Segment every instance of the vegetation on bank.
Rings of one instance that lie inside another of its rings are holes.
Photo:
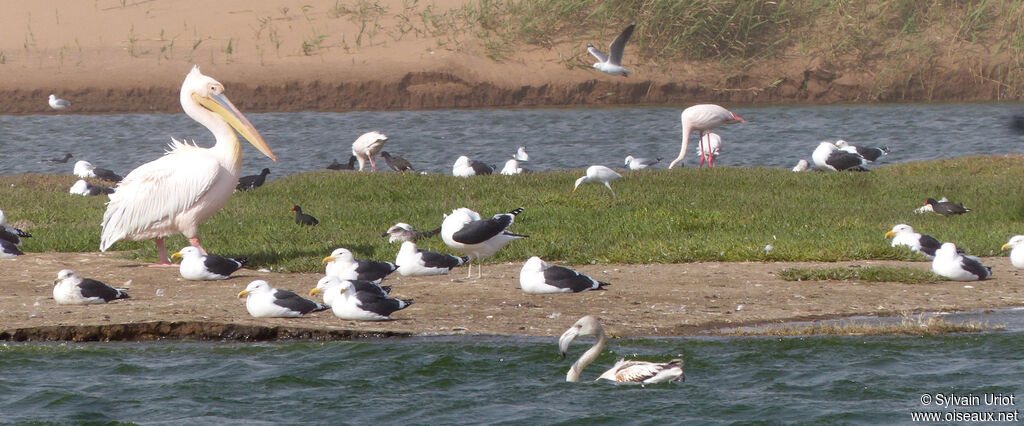
[[[732,336],[771,336],[780,337],[822,335],[907,335],[918,336],[960,333],[973,333],[1005,330],[1005,325],[991,325],[986,322],[971,321],[959,322],[951,322],[943,318],[935,316],[924,317],[920,315],[916,316],[904,315],[899,322],[832,321],[820,322],[809,324],[795,324],[785,323],[777,325],[729,330],[720,334]]]
[[[283,271],[322,271],[321,259],[337,247],[348,247],[360,258],[392,260],[398,249],[380,235],[391,225],[402,220],[421,230],[439,227],[445,214],[458,207],[469,207],[486,217],[524,206],[511,230],[531,237],[510,243],[487,262],[520,261],[535,255],[560,263],[665,263],[707,261],[832,261],[862,259],[924,259],[906,249],[892,247],[884,235],[896,223],[906,223],[941,240],[954,242],[972,256],[1001,256],[1000,246],[1012,235],[1024,233],[1024,200],[1018,195],[1024,172],[1024,158],[1014,157],[971,157],[879,167],[869,173],[794,173],[784,169],[753,168],[677,169],[628,173],[612,184],[620,198],[616,202],[602,185],[586,184],[573,194],[571,186],[582,170],[465,178],[441,175],[341,172],[313,172],[277,179],[251,192],[236,193],[223,210],[198,228],[205,248],[220,255],[249,257],[251,266]],[[73,196],[66,191],[76,178],[72,176],[17,175],[0,177],[0,205],[12,223],[34,234],[23,246],[23,251],[97,251],[105,197]],[[948,197],[973,209],[969,214],[955,217],[912,213],[927,198]],[[146,261],[156,260],[153,242],[118,242],[112,249]],[[298,226],[289,211],[295,203],[321,221],[317,227]],[[421,242],[424,248],[451,253],[438,236]],[[187,245],[180,235],[167,239],[171,250]]]
[[[836,268],[820,268],[816,269],[804,268],[791,268],[780,271],[779,277],[788,281],[838,281],[855,280],[871,282],[897,282],[914,284],[937,283],[945,279],[932,273],[928,270],[903,267],[872,267],[852,268],[838,267]]]

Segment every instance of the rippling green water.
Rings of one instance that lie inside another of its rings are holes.
[[[767,422],[909,423],[912,410],[937,411],[921,404],[922,393],[969,394],[1001,393],[1024,397],[1024,332],[932,337],[847,337],[613,340],[604,354],[582,376],[591,380],[621,356],[663,361],[681,355],[686,359],[686,383],[642,387],[589,382],[564,383],[564,374],[572,360],[559,358],[554,338],[421,338],[381,341],[253,344],[232,343],[10,344],[0,347],[0,420],[11,422],[42,421],[120,421],[146,423],[337,423],[360,424],[401,423],[487,423],[668,424],[694,420],[702,423]],[[1007,407],[971,407],[982,411],[1019,410],[1019,405]],[[580,355],[590,341],[572,347],[570,357]]]

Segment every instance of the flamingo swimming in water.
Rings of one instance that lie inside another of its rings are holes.
[[[685,156],[690,133],[695,130],[699,131],[700,139],[703,143],[704,136],[711,130],[726,124],[741,123],[746,121],[739,116],[720,106],[711,104],[701,104],[689,107],[684,110],[681,115],[682,129],[682,145],[680,153],[678,157],[670,163],[669,168],[673,168],[676,164],[681,162]],[[709,161],[709,167],[713,167],[713,162]],[[712,151],[709,149],[704,152]]]

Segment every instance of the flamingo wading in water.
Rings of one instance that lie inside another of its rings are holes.
[[[180,102],[187,115],[207,128],[214,134],[216,142],[212,148],[205,148],[173,139],[166,154],[133,170],[118,184],[104,213],[100,246],[101,251],[106,251],[117,241],[125,238],[137,241],[155,238],[159,257],[157,266],[176,266],[169,262],[163,237],[179,232],[185,235],[192,245],[205,254],[197,236],[198,225],[220,210],[227,202],[237,185],[242,163],[241,148],[236,131],[265,155],[275,161],[278,159],[252,125],[225,96],[223,85],[214,79],[202,74],[196,65],[185,78],[180,93]]]
[[[720,106],[711,104],[699,104],[687,108],[681,113],[682,131],[682,144],[680,153],[678,157],[670,163],[669,168],[673,168],[676,164],[682,162],[685,156],[690,133],[695,130],[699,132],[700,140],[702,144],[706,133],[725,124],[741,123],[746,121],[744,119],[724,108]],[[709,160],[709,167],[713,167],[713,160]],[[711,152],[710,147],[703,152]]]

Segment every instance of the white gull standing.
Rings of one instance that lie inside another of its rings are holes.
[[[635,21],[628,26],[614,39],[609,48],[609,54],[607,56],[590,43],[587,47],[588,52],[596,58],[598,62],[593,64],[594,68],[607,74],[626,77],[633,72],[622,66],[622,59],[626,44],[630,38],[636,25]]]
[[[478,264],[478,278],[482,277],[482,259],[492,255],[513,240],[528,237],[506,231],[514,222],[515,217],[524,210],[521,206],[507,213],[497,214],[488,219],[484,219],[476,212],[464,207],[455,209],[443,220],[441,235],[444,242],[452,249],[467,254],[471,261],[476,260]],[[471,263],[470,263],[467,278],[471,276]]]
[[[520,146],[514,156],[515,159],[522,162],[528,162],[529,160],[529,155],[526,151],[526,150],[525,146]]]

